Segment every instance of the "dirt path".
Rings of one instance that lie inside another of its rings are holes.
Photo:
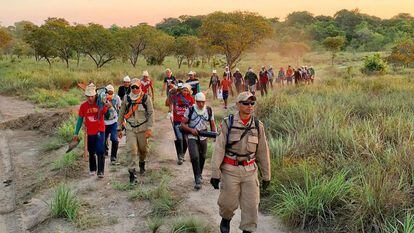
[[[0,122],[18,118],[22,117],[35,112],[35,106],[32,104],[28,102],[19,100],[17,98],[5,96],[0,96],[0,106],[2,106],[0,109]]]
[[[155,149],[156,153],[160,155],[160,160],[168,161],[169,163],[165,165],[172,169],[174,175],[176,178],[172,182],[183,195],[184,199],[182,206],[183,213],[196,216],[215,226],[219,225],[221,220],[217,203],[219,191],[214,189],[209,183],[209,178],[211,177],[210,160],[206,161],[205,171],[203,175],[203,188],[198,191],[194,191],[194,181],[191,163],[188,154],[185,155],[186,162],[180,166],[176,165],[176,155],[174,145],[173,143],[174,137],[173,131],[171,129],[171,122],[167,119],[163,119],[155,125],[157,125],[158,135]],[[260,213],[257,232],[264,233],[279,233],[283,232],[280,227],[280,223],[274,218],[270,216],[266,216]],[[237,211],[231,223],[232,232],[241,232],[238,228],[240,221],[240,210]]]

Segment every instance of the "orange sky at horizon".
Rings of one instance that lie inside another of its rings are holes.
[[[288,14],[294,11],[302,11],[306,10],[316,15],[332,15],[336,12],[342,9],[353,9],[358,8],[364,13],[377,16],[383,18],[389,18],[399,13],[410,13],[414,16],[414,0],[298,0],[292,0],[288,1],[276,0],[258,0],[254,1],[248,0],[195,0],[191,1],[179,0],[154,0],[150,1],[134,0],[28,0],[14,0],[12,1],[0,0],[1,5],[0,10],[0,19],[1,25],[8,26],[16,22],[23,20],[28,20],[41,25],[45,19],[49,17],[62,17],[72,23],[87,23],[92,22],[101,24],[107,27],[113,24],[124,26],[136,25],[143,22],[146,22],[152,25],[168,17],[177,17],[181,15],[194,15],[207,14],[216,11],[221,11],[228,12],[238,10],[244,10],[256,12],[266,17],[278,17],[283,20]]]

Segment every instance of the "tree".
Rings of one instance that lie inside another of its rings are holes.
[[[259,43],[264,39],[271,35],[272,29],[268,22],[265,18],[254,13],[246,12],[236,12],[230,13],[216,12],[208,15],[200,28],[200,37],[204,40],[211,46],[217,46],[226,57],[227,64],[228,64],[232,70],[240,60],[243,52]]]
[[[303,11],[299,12],[293,12],[287,15],[285,22],[287,26],[301,26],[310,24],[314,21],[314,17],[313,16],[310,12],[306,11]]]
[[[399,64],[403,65],[404,67],[408,67],[408,65],[414,62],[414,41],[412,40],[404,40],[395,45],[392,49],[392,53],[387,57],[387,60],[391,63],[398,65]]]
[[[143,24],[136,26],[125,29],[121,32],[121,40],[126,46],[128,58],[133,67],[136,67],[139,55],[141,55],[144,50],[147,49],[152,39],[153,39],[157,32],[155,28],[146,24]]]
[[[7,29],[5,28],[0,27],[0,49],[3,49],[4,48],[11,42],[12,38]]]
[[[53,46],[57,53],[58,57],[65,61],[67,68],[69,68],[69,60],[73,52],[74,44],[73,40],[74,38],[73,33],[74,33],[73,29],[70,25],[69,22],[62,18],[49,18],[44,22],[46,23],[40,27],[50,31],[51,35],[50,39]]]
[[[188,68],[192,67],[193,63],[196,58],[197,54],[199,50],[199,40],[197,37],[191,36],[184,36],[176,38],[175,43],[174,53],[177,59],[178,64],[178,68],[180,68],[183,61],[185,59],[187,60]]]
[[[338,36],[334,37],[327,37],[323,42],[323,46],[332,53],[331,60],[332,58],[331,63],[333,67],[335,56],[336,58],[337,52],[339,52],[345,43],[345,38],[342,36]]]
[[[387,70],[387,63],[381,58],[379,54],[373,54],[375,55],[365,57],[364,61],[364,65],[362,69],[361,70],[362,73],[370,75],[380,74],[381,75],[386,74]]]
[[[77,28],[80,34],[80,38],[82,46],[83,53],[90,57],[96,65],[97,68],[100,68],[107,63],[115,59],[119,52],[119,41],[116,40],[115,33],[117,32],[111,32],[107,29],[100,25],[91,23],[87,26]]]
[[[144,55],[146,59],[148,64],[153,65],[161,65],[166,57],[172,54],[174,50],[174,37],[171,36],[161,31],[157,31],[154,35],[154,36],[150,43],[148,49],[144,50]]]
[[[301,57],[305,54],[310,51],[310,47],[306,44],[302,42],[289,42],[291,43],[286,43],[282,44],[279,48],[279,53],[283,56],[285,56],[293,58],[297,62],[296,66],[297,65],[300,58]]]
[[[50,68],[51,66],[51,59],[58,56],[58,54],[56,48],[53,43],[55,42],[49,38],[53,38],[55,36],[53,31],[50,30],[45,27],[41,27],[29,25],[27,25],[26,29],[28,33],[26,34],[25,39],[25,40],[33,49],[35,53],[35,56],[37,60],[43,58],[48,62],[49,66]]]

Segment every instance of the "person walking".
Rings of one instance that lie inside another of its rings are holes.
[[[230,115],[223,120],[221,132],[216,141],[211,161],[212,173],[210,182],[214,189],[220,189],[218,202],[221,219],[220,228],[221,233],[230,233],[230,222],[234,215],[234,211],[240,207],[241,211],[241,220],[239,228],[245,233],[255,232],[258,221],[258,210],[260,199],[260,191],[258,177],[258,168],[260,169],[262,180],[261,186],[263,191],[266,191],[269,184],[271,176],[270,167],[270,156],[268,144],[264,129],[264,125],[253,115],[256,98],[251,92],[241,92],[236,99],[238,111]]]
[[[185,113],[188,108],[194,105],[195,101],[194,102],[194,97],[190,94],[191,86],[192,85],[179,83],[177,85],[177,92],[175,95],[171,95],[169,99],[170,108],[170,112],[172,112],[172,116],[171,120],[175,136],[175,140],[174,143],[176,148],[177,156],[177,164],[182,165],[184,160],[184,156],[186,152],[187,148],[187,142],[186,138],[181,129],[181,123],[183,119]]]
[[[228,78],[228,76],[223,76],[223,79],[220,84],[224,105],[224,109],[227,109],[228,104],[228,99],[231,86],[232,82],[231,79]]]
[[[240,94],[243,90],[244,86],[244,82],[243,75],[241,74],[239,69],[238,68],[234,69],[236,70],[234,74],[233,73],[234,82],[236,89],[237,94]]]
[[[259,76],[260,88],[261,96],[267,95],[268,94],[267,87],[269,81],[268,74],[268,73],[264,66],[262,66],[260,73],[259,71]]]
[[[191,70],[188,74],[188,80],[185,82],[190,85],[191,85],[191,95],[194,97],[199,91],[200,93],[200,85],[199,81],[195,76],[194,72],[192,71]]]
[[[217,71],[215,70],[213,70],[212,73],[209,84],[209,89],[211,86],[213,94],[213,99],[217,99],[218,98],[217,93],[217,92],[219,88],[220,82],[218,74],[217,76]]]
[[[216,128],[214,119],[214,115],[211,108],[205,104],[206,98],[204,94],[201,92],[196,94],[195,98],[196,104],[187,109],[184,115],[181,125],[184,131],[188,132],[188,148],[193,170],[194,177],[195,183],[194,189],[199,190],[202,186],[202,174],[205,162],[207,150],[207,145],[208,141],[206,136],[202,136],[202,133],[207,131],[209,126],[211,132],[216,132]]]
[[[259,81],[257,75],[256,75],[251,67],[250,66],[247,72],[246,71],[245,78],[244,76],[246,86],[245,89],[246,91],[250,91],[254,96],[256,91],[256,86]]]
[[[107,156],[109,153],[109,143],[108,138],[110,138],[111,144],[111,158],[110,156],[111,165],[117,165],[117,155],[119,143],[118,136],[117,132],[118,116],[122,101],[118,95],[114,93],[114,87],[111,85],[106,85],[106,99],[109,105],[107,112],[104,116],[105,128],[105,155]]]
[[[89,175],[95,175],[97,171],[98,178],[103,178],[104,176],[105,157],[104,154],[105,150],[104,146],[105,134],[105,128],[104,115],[107,111],[110,104],[106,102],[104,104],[98,101],[105,101],[98,98],[95,85],[92,83],[85,88],[85,95],[87,100],[80,105],[77,122],[74,133],[73,141],[79,141],[79,132],[84,121],[87,133],[87,147],[89,154]]]
[[[154,103],[155,93],[153,87],[153,82],[149,75],[148,71],[143,71],[141,80],[141,88],[144,93],[149,95],[149,97],[150,95],[152,100]]]
[[[118,91],[118,95],[121,99],[122,101],[124,97],[124,96],[129,94],[131,90],[130,91],[130,86],[131,80],[129,76],[125,76],[123,79],[123,85],[119,87]]]
[[[137,166],[139,163],[139,170],[140,174],[144,174],[145,170],[145,161],[149,151],[148,138],[152,137],[152,129],[154,120],[153,117],[153,104],[150,97],[142,91],[140,79],[133,79],[131,82],[131,93],[127,96],[124,99],[121,106],[118,121],[118,137],[122,139],[122,133],[123,129],[122,124],[126,120],[125,128],[127,149],[127,158],[129,177],[130,183],[135,184],[137,177]]]

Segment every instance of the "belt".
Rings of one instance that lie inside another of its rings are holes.
[[[252,159],[248,161],[247,160],[239,161],[237,159],[233,159],[228,157],[224,157],[223,162],[227,164],[229,164],[235,166],[247,166],[251,165],[255,163],[255,159]]]

